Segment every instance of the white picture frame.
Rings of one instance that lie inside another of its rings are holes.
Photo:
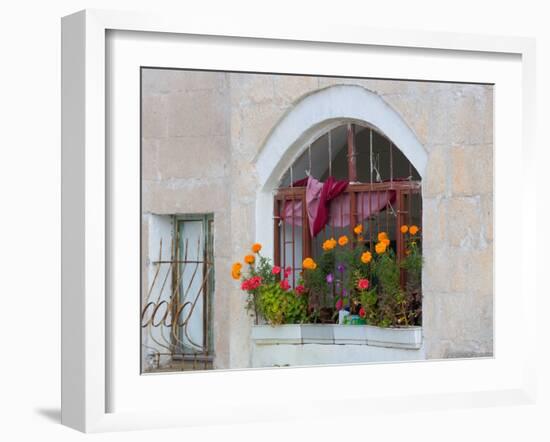
[[[336,43],[343,45],[368,45],[380,48],[398,47],[405,51],[419,49],[476,53],[481,60],[488,53],[521,56],[521,143],[522,175],[527,177],[534,162],[535,48],[533,40],[525,38],[403,31],[395,32],[339,26],[320,29],[310,26],[276,25],[259,29],[252,23],[221,23],[198,20],[183,22],[179,18],[138,13],[87,10],[65,17],[62,22],[62,386],[62,423],[85,432],[195,425],[202,425],[211,422],[248,422],[296,417],[323,416],[325,400],[314,396],[304,409],[304,403],[282,405],[276,401],[259,406],[246,393],[238,398],[227,388],[226,395],[221,387],[219,400],[202,403],[190,410],[183,408],[177,412],[144,407],[131,411],[111,411],[108,398],[111,388],[108,373],[112,355],[107,341],[110,311],[106,292],[109,260],[106,245],[111,239],[106,224],[111,206],[108,183],[106,145],[107,94],[106,63],[106,34],[110,31],[152,32],[175,35],[217,36],[221,38],[266,39],[289,42]],[[370,395],[361,390],[356,396],[344,398],[358,414],[368,414],[376,410],[401,411],[416,405],[430,409],[488,405],[532,403],[535,389],[534,324],[524,318],[535,316],[536,304],[535,268],[528,265],[528,256],[535,256],[535,244],[523,240],[521,251],[521,306],[524,312],[519,321],[524,330],[525,351],[517,356],[518,370],[508,384],[484,386],[467,378],[460,393],[447,391],[443,378],[428,392]],[[282,382],[296,382],[309,376],[303,369],[287,370],[263,370],[252,375],[246,372],[193,374],[193,384],[200,384],[215,379],[214,385],[223,386],[224,376],[231,376],[236,386],[271,380],[275,386]],[[520,188],[524,209],[521,216],[521,236],[526,238],[536,218],[536,193],[532,189]],[[448,370],[469,369],[473,373],[481,367],[468,360],[440,363],[430,362],[430,376],[445,376]],[[362,366],[349,367],[323,367],[326,373],[335,373],[339,370],[357,374]],[[156,382],[165,386],[176,381],[176,376],[156,376]],[[498,366],[489,361],[486,365],[486,376]],[[411,370],[422,371],[422,364],[408,364]],[[396,364],[385,368],[390,371],[398,369]]]

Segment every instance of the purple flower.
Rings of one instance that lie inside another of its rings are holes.
[[[338,264],[337,269],[339,272],[343,273],[345,270],[345,266],[342,264]]]
[[[330,284],[333,283],[334,279],[333,275],[334,274],[330,273],[326,276],[326,282]]]

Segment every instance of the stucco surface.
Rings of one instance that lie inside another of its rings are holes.
[[[142,136],[143,212],[156,214],[214,213],[215,260],[216,272],[214,304],[215,367],[249,367],[251,362],[250,327],[252,323],[244,309],[245,296],[231,279],[229,269],[231,262],[241,260],[255,237],[255,205],[258,180],[254,160],[279,121],[302,98],[320,89],[341,84],[358,85],[376,93],[404,119],[428,154],[428,159],[423,184],[423,226],[425,263],[423,282],[424,332],[427,358],[456,357],[492,354],[493,337],[493,90],[492,86],[402,81],[364,80],[211,72],[203,73],[183,71],[147,69],[143,71]],[[271,223],[271,213],[265,213],[265,223]]]

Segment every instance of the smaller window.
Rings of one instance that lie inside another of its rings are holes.
[[[194,214],[192,215],[151,215],[149,226],[149,280],[142,307],[142,345],[146,372],[197,370],[212,369],[214,353],[212,331],[212,301],[214,290],[213,238],[213,214]]]

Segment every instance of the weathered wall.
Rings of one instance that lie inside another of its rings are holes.
[[[251,322],[244,310],[244,296],[229,275],[230,262],[241,260],[255,237],[255,200],[257,184],[253,160],[280,118],[304,95],[335,84],[357,84],[377,93],[404,118],[429,154],[428,167],[423,182],[425,268],[424,273],[424,326],[427,356],[432,358],[491,354],[492,350],[493,294],[492,184],[493,180],[492,117],[493,91],[491,86],[373,80],[343,80],[327,78],[249,74],[145,70],[143,83],[143,211],[155,213],[182,213],[215,212],[215,262],[216,268],[215,323],[216,367],[245,367],[250,365],[249,335]],[[266,214],[266,222],[271,222],[271,214]]]

